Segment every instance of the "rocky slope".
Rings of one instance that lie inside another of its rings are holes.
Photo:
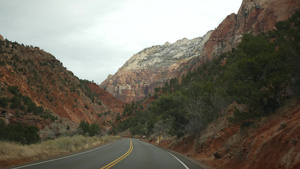
[[[192,40],[182,39],[173,44],[166,43],[165,45],[159,46],[154,46],[146,49],[133,56],[126,63],[115,75],[111,75],[99,86],[123,101],[128,102],[139,100],[151,93],[155,87],[160,86],[172,78],[179,78],[187,72],[197,68],[204,62],[218,56],[223,52],[231,50],[240,42],[243,34],[247,33],[251,33],[255,34],[272,30],[277,22],[284,20],[291,16],[294,12],[300,8],[300,4],[299,0],[244,0],[237,14],[228,15],[218,27],[213,31],[208,32],[203,38],[197,38]]]
[[[208,32],[205,36],[197,38],[190,40],[185,38],[177,41],[175,43],[171,44],[167,42],[163,45],[159,45],[150,47],[145,49],[138,53],[132,56],[118,71],[114,76],[111,75],[99,86],[104,89],[118,98],[128,103],[135,101],[140,100],[146,97],[156,87],[163,84],[172,78],[174,78],[174,73],[178,68],[181,65],[187,62],[191,59],[195,57],[199,57],[202,53],[205,42],[210,38],[211,32]]]
[[[272,30],[277,22],[281,21],[286,20],[298,10],[300,10],[300,1],[296,0],[243,0],[240,8],[237,14],[232,14],[227,16],[223,21],[213,32],[210,38],[205,45],[203,53],[201,57],[193,61],[193,62],[197,64],[190,63],[191,67],[194,69],[201,65],[201,62],[198,60],[210,60],[215,57],[219,56],[223,52],[229,51],[236,47],[241,40],[242,36],[246,33],[257,34],[263,32],[267,32]]]
[[[110,122],[115,122],[115,117],[117,113],[122,113],[124,103],[116,99],[105,91],[100,89],[97,85],[87,81],[78,79],[74,74],[63,67],[62,63],[49,53],[39,49],[38,47],[26,46],[5,40],[1,36],[0,43],[0,96],[0,105],[1,117],[6,123],[23,122],[29,124],[38,126],[41,131],[41,137],[49,137],[49,133],[57,135],[64,133],[67,127],[74,130],[77,128],[78,123],[82,120],[88,121],[90,123],[95,122],[102,126],[109,126]]]
[[[249,127],[240,127],[240,125],[236,125],[230,124],[226,118],[227,116],[232,114],[232,112],[225,116],[220,117],[205,130],[201,133],[201,137],[197,138],[190,136],[179,139],[181,140],[167,139],[161,141],[159,145],[182,153],[199,161],[203,168],[211,168],[202,164],[205,164],[214,168],[227,169],[251,169],[255,168],[260,169],[295,169],[300,167],[300,148],[299,144],[300,130],[299,122],[300,118],[300,100],[294,99],[287,105],[279,109],[277,113],[267,118],[264,118],[259,122]],[[229,113],[235,105],[233,105],[228,108]]]

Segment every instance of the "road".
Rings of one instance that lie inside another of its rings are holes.
[[[110,169],[153,169],[197,169],[201,168],[186,158],[182,156],[174,155],[169,152],[145,142],[135,139],[124,138],[120,140],[115,142],[95,149],[72,155],[64,157],[18,167],[15,167],[15,169],[69,169]]]

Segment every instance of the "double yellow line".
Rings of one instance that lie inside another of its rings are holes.
[[[130,147],[128,151],[120,157],[110,163],[100,169],[108,169],[112,167],[123,160],[125,158],[130,154],[131,154],[132,150],[133,152],[133,146],[131,138],[130,141]]]

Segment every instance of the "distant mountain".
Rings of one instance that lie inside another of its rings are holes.
[[[300,2],[293,0],[244,0],[237,14],[228,15],[218,27],[214,31],[210,31],[204,36],[190,40],[186,39],[179,40],[173,44],[167,43],[163,45],[147,48],[132,56],[115,75],[109,75],[107,79],[99,86],[118,98],[128,103],[134,101],[141,100],[154,90],[157,86],[162,86],[172,78],[176,78],[180,79],[183,75],[190,71],[197,69],[201,64],[219,56],[223,52],[229,51],[236,47],[241,40],[243,34],[248,33],[257,34],[261,32],[266,32],[272,30],[277,22],[288,19],[296,10],[299,10]]]
[[[84,120],[90,123],[94,122],[104,127],[108,127],[115,122],[116,115],[123,112],[123,102],[114,98],[112,95],[99,88],[99,86],[86,80],[82,80],[76,77],[72,72],[67,70],[55,57],[37,47],[27,46],[6,40],[0,35],[0,97],[0,105],[1,119],[8,123],[21,122],[37,126],[41,131],[41,137],[49,137],[49,133],[57,135],[65,134],[67,126],[72,130],[76,129],[80,121]]]
[[[114,76],[110,76],[99,86],[104,89],[118,98],[128,103],[142,99],[152,92],[154,88],[168,81],[176,76],[177,72],[179,66],[187,62],[193,58],[198,57],[202,54],[204,45],[209,38],[212,32],[208,32],[205,36],[197,38],[191,40],[184,38],[175,42],[176,43],[171,44],[167,42],[163,45],[160,45],[149,47],[134,55],[123,65]]]

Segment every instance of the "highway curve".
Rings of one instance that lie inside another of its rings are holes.
[[[200,167],[186,158],[182,156],[174,155],[169,152],[145,142],[135,139],[125,138],[110,144],[91,150],[69,156],[27,165],[15,167],[15,169],[78,169],[128,169],[194,169],[199,169]]]

